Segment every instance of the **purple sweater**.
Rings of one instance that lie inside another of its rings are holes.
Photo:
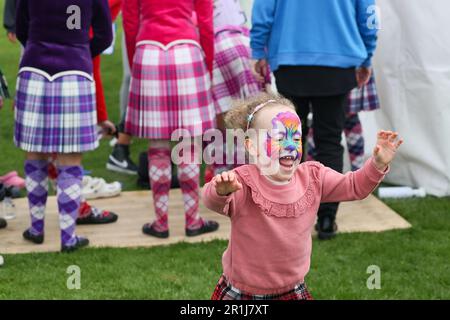
[[[17,6],[16,27],[17,37],[25,48],[20,67],[31,67],[44,71],[52,76],[61,72],[74,70],[92,74],[92,58],[100,54],[111,44],[113,37],[111,16],[107,0],[19,0]],[[92,26],[93,37],[90,37],[90,30]]]

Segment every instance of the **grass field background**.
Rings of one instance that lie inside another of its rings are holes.
[[[183,243],[169,246],[131,249],[89,248],[70,255],[56,253],[5,255],[6,265],[0,268],[0,299],[208,299],[221,273],[221,256],[227,245],[227,241],[214,241],[209,243],[191,244]],[[323,242],[314,239],[311,269],[306,281],[315,299],[450,299],[450,199],[428,197],[424,199],[391,200],[386,203],[414,225],[412,229],[379,233],[360,233],[339,235],[335,240]],[[0,174],[13,170],[22,172],[23,153],[14,147],[12,140],[13,128],[12,104],[10,100],[0,112]],[[106,99],[111,120],[117,121],[119,117],[119,92],[122,76],[121,48],[118,40],[114,55],[103,57],[103,75]],[[93,175],[123,182],[125,190],[136,190],[135,178],[109,172],[104,167],[111,148],[105,140],[99,149],[86,155],[84,165]],[[7,76],[11,89],[14,89],[20,49],[18,44],[12,45],[0,33],[0,67]],[[73,264],[81,268],[81,290],[68,290],[66,286],[68,275],[65,270]],[[368,278],[367,267],[377,265],[381,271],[381,290],[369,290],[365,284]],[[136,161],[138,152],[146,149],[146,141],[133,142],[133,157]],[[153,212],[149,207],[149,221]],[[0,0],[0,9],[4,4],[4,0]],[[118,38],[122,34],[119,27]]]

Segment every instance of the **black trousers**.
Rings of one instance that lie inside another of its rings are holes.
[[[319,161],[324,165],[333,169],[339,172],[343,172],[343,153],[344,149],[341,144],[341,140],[345,119],[345,110],[347,102],[348,94],[343,94],[332,96],[310,97],[297,96],[284,92],[279,88],[280,93],[295,104],[297,112],[302,122],[302,131],[303,153],[305,159],[306,154],[305,150],[309,129],[307,121],[308,114],[312,111],[313,117],[312,127],[317,156],[315,160]],[[320,205],[318,213],[319,219],[328,216],[334,219],[338,209],[339,203],[324,203]]]

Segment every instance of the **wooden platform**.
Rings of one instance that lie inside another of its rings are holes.
[[[204,218],[217,220],[220,224],[220,228],[218,232],[192,238],[184,237],[184,217],[183,204],[180,190],[171,190],[169,214],[170,239],[158,239],[143,235],[141,229],[143,224],[152,220],[153,212],[150,191],[127,192],[118,197],[114,198],[91,201],[93,205],[113,211],[119,214],[119,220],[115,223],[107,225],[77,226],[77,234],[87,236],[91,242],[91,246],[100,247],[144,247],[160,245],[165,245],[182,241],[189,242],[208,241],[214,239],[228,239],[230,230],[230,224],[227,218],[219,215],[201,206],[201,213]],[[411,228],[409,223],[372,195],[369,198],[363,201],[346,203],[341,204],[337,221],[339,228],[339,232],[377,232],[395,229]],[[8,228],[0,230],[0,253],[20,253],[60,251],[60,238],[55,197],[49,197],[48,202],[46,221],[46,236],[45,243],[41,245],[30,244],[22,239],[22,232],[30,225],[26,199],[20,199],[15,201],[17,209],[17,218],[9,221]]]

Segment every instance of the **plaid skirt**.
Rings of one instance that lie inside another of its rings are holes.
[[[173,132],[177,129],[183,129],[188,130],[192,137],[200,136],[207,130],[215,127],[215,112],[211,92],[211,84],[210,75],[207,69],[203,52],[198,46],[192,43],[183,43],[175,44],[167,48],[157,43],[153,44],[146,43],[137,46],[134,58],[125,126],[125,132],[141,138],[170,140]]]
[[[361,111],[370,111],[375,110],[380,108],[380,105],[376,87],[375,77],[373,73],[367,85],[360,89],[356,88],[350,92],[349,97],[347,113],[352,114],[357,113]]]
[[[299,284],[292,290],[281,294],[265,295],[256,295],[248,293],[243,292],[229,284],[225,276],[223,274],[217,283],[215,290],[212,295],[211,300],[313,300],[313,299],[306,286],[304,283]]]
[[[67,75],[59,77],[51,81],[41,74],[30,71],[23,71],[18,75],[15,105],[15,132],[14,139],[16,146],[28,152],[49,153],[79,153],[89,151],[98,147],[97,131],[96,127],[97,121],[95,90],[95,83],[82,75]]]
[[[233,99],[244,99],[255,95],[264,90],[265,85],[258,82],[253,75],[251,69],[251,55],[248,32],[246,28],[234,28],[232,29],[227,29],[217,32],[215,36],[215,54],[213,74],[213,95],[217,114],[224,113],[230,110]],[[265,82],[270,83],[270,76]]]

